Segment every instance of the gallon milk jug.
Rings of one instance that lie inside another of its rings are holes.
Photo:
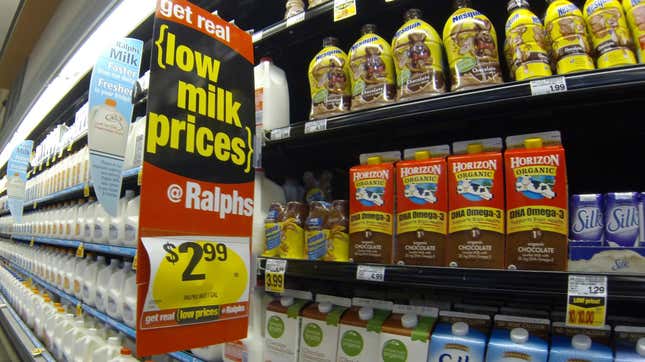
[[[254,68],[255,84],[256,110],[256,126],[262,126],[264,130],[269,130],[289,126],[289,93],[287,81],[284,71],[273,64],[271,58],[263,57],[258,65]]]
[[[114,318],[121,320],[122,319],[123,305],[123,289],[125,280],[129,277],[129,272],[132,268],[132,262],[124,262],[123,268],[117,270],[110,278],[107,292],[108,296],[107,305],[107,313]]]
[[[92,361],[92,357],[95,351],[99,348],[105,345],[105,341],[97,335],[97,329],[93,328],[89,328],[84,336],[77,340],[74,349],[74,362],[81,362]]]
[[[123,241],[123,245],[129,247],[137,247],[137,237],[139,221],[139,214],[140,196],[137,196],[128,201],[127,208],[125,224],[125,237]]]
[[[82,284],[82,294],[81,298],[84,303],[94,306],[95,304],[96,289],[96,285],[98,273],[105,265],[105,260],[104,256],[99,255],[95,261],[90,260],[87,268],[83,277]]]
[[[50,315],[45,324],[44,337],[43,341],[48,349],[51,350],[53,349],[54,341],[54,332],[57,326],[64,320],[65,316],[65,310],[62,306],[58,306],[55,312]]]
[[[134,196],[134,190],[126,190],[124,197],[119,200],[118,207],[118,212],[116,216],[110,218],[108,237],[108,243],[114,245],[122,245],[125,238],[125,222],[127,211],[127,207],[128,203]]]
[[[51,349],[52,354],[55,356],[57,360],[63,360],[63,348],[62,341],[63,343],[63,338],[70,330],[74,328],[74,314],[68,313],[63,315],[62,319],[56,327],[53,332],[53,345]]]
[[[78,298],[82,298],[82,285],[86,270],[89,268],[93,259],[93,253],[88,253],[85,258],[80,261],[80,262],[76,264],[74,271],[72,282],[72,289],[73,295]]]
[[[97,201],[95,209],[95,218],[92,238],[92,242],[99,243],[107,244],[108,237],[108,233],[110,222],[110,216],[101,204]]]
[[[85,217],[85,221],[83,235],[82,240],[86,242],[93,242],[93,236],[94,224],[96,220],[95,216],[97,204],[99,203],[90,198],[91,201],[86,210]]]
[[[208,346],[201,348],[191,349],[191,352],[196,356],[206,361],[221,361],[223,357],[223,344],[218,344],[214,345]]]
[[[106,362],[112,360],[120,355],[121,346],[119,337],[109,337],[107,340],[107,344],[104,345],[95,350],[92,356],[92,362]]]
[[[137,303],[137,296],[136,273],[132,270],[128,270],[128,275],[125,280],[123,288],[122,297],[122,319],[124,323],[133,328],[135,328],[136,324],[136,320],[135,316]]]
[[[86,329],[84,326],[84,321],[80,320],[76,320],[74,323],[74,327],[67,332],[64,336],[62,342],[63,355],[63,359],[67,361],[74,361],[74,347],[76,343],[81,337],[85,335]]]
[[[117,272],[119,261],[114,258],[110,260],[110,264],[99,271],[96,281],[96,289],[95,306],[98,310],[102,312],[106,312],[107,305],[108,301],[108,289],[110,280],[113,274]]]

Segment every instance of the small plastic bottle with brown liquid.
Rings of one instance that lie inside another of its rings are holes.
[[[321,260],[327,253],[329,238],[329,231],[324,229],[328,221],[330,205],[326,202],[322,201],[314,201],[309,204],[309,214],[305,223],[305,253],[308,260]]]
[[[632,65],[637,63],[633,50],[633,43],[622,5],[619,0],[586,0],[583,13],[596,55],[596,62],[597,68],[602,69],[617,66],[628,65]]]
[[[284,205],[278,202],[274,202],[269,207],[266,219],[265,220],[265,248],[263,256],[274,257],[279,255],[281,241],[283,237],[282,222],[284,218],[285,209]]]
[[[348,204],[347,200],[336,200],[332,202],[325,229],[328,233],[327,252],[323,259],[323,260],[328,261],[347,262],[349,259],[349,245],[348,222]]]
[[[310,62],[308,74],[311,94],[311,106],[310,119],[322,118],[336,115],[348,112],[350,108],[351,92],[351,85],[349,73],[349,61],[347,56],[344,51],[340,49],[338,39],[333,37],[327,37],[323,39],[323,48]]]
[[[446,23],[443,32],[443,41],[445,46],[452,78],[451,90],[456,91],[465,90],[489,85],[503,83],[499,60],[496,32],[490,20],[480,12],[470,8],[470,0],[455,0],[456,11],[452,14]]]
[[[282,231],[283,233],[280,246],[279,255],[281,258],[302,259],[306,259],[305,250],[305,241],[304,226],[308,213],[308,207],[305,203],[291,201],[287,203],[287,205],[284,216],[284,220],[282,223]]]
[[[361,30],[362,35],[350,49],[349,53],[350,67],[350,73],[352,88],[351,110],[355,110],[369,108],[389,104],[395,100],[396,92],[395,71],[390,44],[382,38],[376,34],[376,26],[372,24],[365,24]]]

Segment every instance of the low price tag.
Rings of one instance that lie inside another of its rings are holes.
[[[566,324],[570,326],[578,326],[596,328],[600,328],[605,325],[607,297],[607,276],[570,275],[568,283],[567,309]]]
[[[357,268],[356,279],[361,280],[377,282],[383,282],[385,277],[385,267],[381,266],[377,266],[359,265]]]
[[[561,77],[556,77],[534,80],[530,82],[531,92],[532,96],[540,95],[556,93],[565,92],[567,91],[566,77],[559,76]]]
[[[76,252],[76,257],[81,258],[82,258],[85,256],[85,252],[84,245],[81,241],[78,246]]]
[[[356,5],[356,0],[334,0],[334,22],[336,22],[353,16],[357,14]]]
[[[286,27],[290,27],[305,20],[305,13],[304,11],[300,13],[299,13],[288,18],[287,17],[286,23]]]
[[[291,127],[282,127],[284,128],[280,128],[272,130],[271,131],[270,136],[271,140],[278,140],[285,139],[290,137],[290,133]]]
[[[265,291],[274,292],[283,292],[284,290],[285,275],[287,260],[281,259],[267,259],[265,267]]]
[[[327,129],[327,119],[323,119],[319,120],[309,121],[305,123],[304,132],[306,134],[307,134],[324,131]]]
[[[150,260],[150,274],[149,285],[143,308],[142,329],[154,329],[174,326],[213,322],[244,317],[248,315],[248,293],[250,262],[249,238],[241,237],[200,237],[187,236],[183,237],[143,237],[142,241]]]

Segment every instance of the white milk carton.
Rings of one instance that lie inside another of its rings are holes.
[[[390,361],[411,362],[426,361],[428,357],[428,350],[431,332],[438,316],[438,311],[436,308],[416,306],[398,305],[394,305],[393,312],[383,325],[380,337],[380,344],[378,360],[383,361]]]
[[[265,324],[266,328],[265,340],[264,357],[264,362],[298,362],[300,332],[300,322],[299,315],[302,308],[310,301],[299,299],[295,299],[290,296],[283,296],[278,300],[271,302],[267,308]]]
[[[342,316],[351,304],[351,300],[347,298],[341,298],[318,294],[316,298],[317,302],[305,307],[301,312],[301,330],[299,362],[335,362],[337,357],[338,342],[340,329],[339,323]]]
[[[391,302],[359,298],[353,298],[351,308],[345,312],[340,322],[340,331],[338,345],[337,362],[368,362],[377,361],[379,357],[379,339],[383,324],[390,314],[394,304]]]
[[[490,317],[486,315],[471,314],[458,312],[442,311],[439,315],[439,320],[432,335],[431,339],[428,362],[460,361],[477,362],[484,362],[488,331],[490,328]]]

